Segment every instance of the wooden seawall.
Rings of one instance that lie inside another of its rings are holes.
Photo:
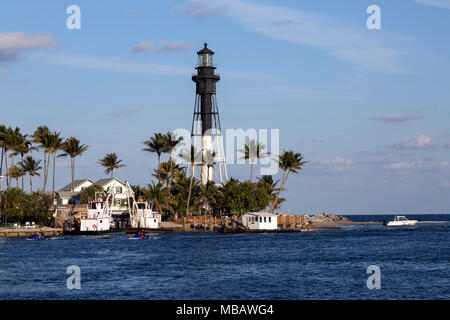
[[[16,229],[12,228],[0,228],[0,237],[28,237],[34,234],[41,232],[46,236],[48,237],[53,236],[58,236],[62,235],[63,229],[61,228],[35,228],[31,229],[31,228],[27,229],[23,228]]]

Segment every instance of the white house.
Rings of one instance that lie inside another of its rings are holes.
[[[80,180],[74,180],[74,188],[72,192],[72,184],[70,183],[57,191],[57,204],[64,205],[69,205],[81,204],[81,191],[95,183],[91,180],[87,179],[82,179]]]
[[[242,215],[242,224],[251,230],[276,230],[278,226],[277,219],[277,215],[272,213],[262,212],[252,212]]]
[[[114,199],[115,197],[115,202],[112,208],[113,212],[120,213],[127,209],[127,203],[126,205],[127,200],[126,187],[125,183],[116,178],[106,178],[104,179],[100,179],[95,182],[95,184],[100,185],[107,193],[111,188],[115,188],[114,192],[115,192]]]
[[[111,187],[115,187],[115,203],[113,206],[113,212],[121,213],[127,210],[127,204],[126,206],[127,196],[125,191],[127,186],[123,182],[116,178],[106,178],[104,179],[100,179],[94,182],[88,179],[74,180],[74,188],[71,192],[72,185],[70,183],[57,191],[57,204],[62,205],[72,205],[81,204],[81,191],[86,188],[94,184],[101,186],[107,193]]]

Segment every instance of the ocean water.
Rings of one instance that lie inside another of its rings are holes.
[[[44,241],[34,241],[21,238],[0,238],[0,299],[450,299],[450,215],[411,216],[423,222],[414,227],[387,227],[377,224],[350,225],[335,231],[269,234],[234,234],[198,233],[153,235],[150,240],[132,240],[130,235],[116,234],[101,236],[63,236]],[[71,265],[79,265],[81,273],[81,289],[68,290],[66,268]],[[378,265],[381,271],[381,288],[369,290],[366,285],[368,265]],[[383,221],[393,216],[348,216],[354,221]]]

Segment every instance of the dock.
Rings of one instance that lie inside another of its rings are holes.
[[[34,228],[24,228],[26,227],[18,228],[8,228],[0,227],[0,237],[28,237],[34,234],[41,232],[46,236],[48,237],[53,236],[58,236],[62,235],[64,229],[60,228],[40,227]]]

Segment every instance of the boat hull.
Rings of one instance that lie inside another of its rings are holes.
[[[114,233],[121,233],[125,232],[125,229],[108,229],[110,230],[91,231],[82,231],[78,230],[66,231],[63,232],[63,235],[93,235],[93,236],[105,234]]]
[[[173,229],[169,228],[159,228],[155,229],[151,228],[127,228],[126,231],[127,234],[135,234],[140,232],[149,233],[168,233],[173,232]]]
[[[406,221],[390,221],[384,224],[387,226],[413,226],[419,221],[415,220],[410,220]]]

